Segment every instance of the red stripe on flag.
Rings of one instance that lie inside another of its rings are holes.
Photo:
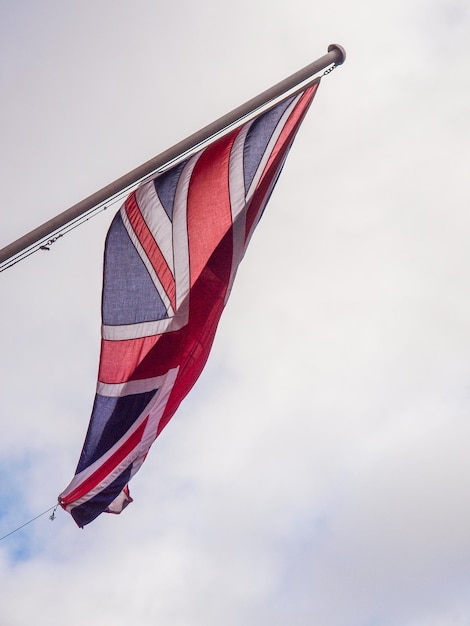
[[[109,475],[130,452],[140,444],[148,419],[147,417],[132,435],[93,473],[86,479],[75,489],[64,498],[61,498],[61,505],[65,506],[83,497]]]
[[[145,251],[169,299],[174,311],[176,307],[176,290],[174,277],[158,245],[155,240],[142,215],[135,196],[135,191],[126,199],[125,206],[127,216],[138,239]]]
[[[117,341],[101,340],[101,351],[98,378],[100,382],[111,384],[122,383],[132,379],[135,369],[140,362],[144,361],[162,335],[155,335],[136,339]],[[165,373],[168,369],[164,370],[165,364],[160,374]]]
[[[188,193],[188,210],[187,217],[190,263],[190,283],[192,287],[203,270],[209,258],[232,225],[231,210],[229,190],[229,164],[230,152],[238,131],[235,131],[207,148],[199,159],[193,171]]]
[[[188,325],[179,331],[180,339],[179,351],[180,369],[163,414],[158,426],[157,435],[161,432],[198,379],[208,359],[220,318],[225,304],[225,300],[230,279],[233,250],[233,234],[231,228],[214,251],[191,291],[192,301]]]

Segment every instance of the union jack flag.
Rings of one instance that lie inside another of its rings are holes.
[[[230,293],[238,266],[274,187],[295,136],[318,87],[317,82],[306,90],[285,100],[216,141],[187,160],[145,182],[129,196],[111,224],[105,246],[102,310],[102,337],[97,389],[89,427],[74,478],[59,497],[59,502],[82,528],[103,512],[119,513],[131,500],[127,484],[141,466],[153,442],[171,418],[200,375],[209,355],[219,320]]]

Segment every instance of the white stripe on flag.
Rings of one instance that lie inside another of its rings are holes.
[[[136,199],[144,220],[153,236],[162,254],[172,273],[174,274],[172,240],[172,224],[156,192],[153,179],[139,187],[136,191]]]
[[[158,389],[164,381],[165,377],[160,375],[159,377],[137,380],[116,384],[109,384],[98,381],[96,392],[100,395],[108,397],[121,397],[129,395],[133,395],[147,392]]]
[[[240,131],[232,147],[229,160],[229,189],[232,223],[233,248],[232,257],[231,272],[225,299],[225,304],[230,295],[239,264],[244,256],[245,250],[246,208],[244,170],[244,164],[243,162],[246,137],[252,123],[247,123]]]

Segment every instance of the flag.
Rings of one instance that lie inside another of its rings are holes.
[[[219,320],[230,293],[238,266],[274,187],[297,131],[318,88],[319,80],[304,91],[288,98],[222,137],[185,161],[145,182],[129,195],[110,226],[105,245],[102,302],[102,336],[97,388],[89,426],[74,478],[58,499],[81,528],[103,512],[118,513],[132,501],[127,484],[142,465],[151,446],[199,377],[208,358]]]

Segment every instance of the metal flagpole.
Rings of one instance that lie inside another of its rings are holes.
[[[332,43],[328,48],[328,53],[257,96],[163,152],[46,222],[0,250],[0,271],[16,257],[30,249],[43,243],[50,237],[71,222],[83,216],[99,205],[174,161],[182,155],[186,155],[206,142],[233,126],[239,121],[285,95],[292,95],[300,91],[316,80],[315,74],[331,65],[341,65],[346,57],[344,47]]]

